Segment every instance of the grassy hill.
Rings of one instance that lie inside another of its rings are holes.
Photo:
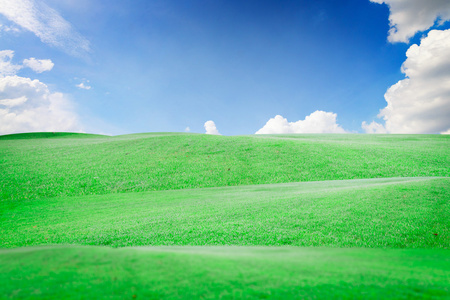
[[[450,298],[450,218],[450,137],[441,135],[338,135],[210,136],[197,134],[167,133],[134,134],[114,137],[94,135],[55,133],[35,133],[0,136],[0,249],[0,280],[5,283],[0,292],[6,298],[79,298],[81,294],[89,298],[143,299],[242,298],[252,299],[271,298],[359,298],[363,299],[396,298]]]
[[[27,201],[4,211],[0,218],[0,242],[3,247],[15,247],[50,244],[107,245],[115,247],[159,245],[212,245],[307,246],[409,248],[440,248],[449,249],[450,231],[450,178],[391,178],[385,179],[351,180],[278,184],[129,193],[106,195],[59,197]]]
[[[30,134],[28,139],[0,140],[0,199],[18,201],[61,196],[68,196],[195,188],[313,181],[373,178],[432,176],[450,176],[450,137],[437,135],[319,135],[239,136],[235,137],[164,133],[160,134],[139,134],[111,137],[75,134],[61,138],[35,138]]]

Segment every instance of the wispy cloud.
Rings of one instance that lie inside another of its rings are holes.
[[[74,29],[70,23],[60,16],[58,12],[50,7],[42,1],[30,0],[0,0],[0,13],[8,19],[23,28],[34,33],[43,42],[47,44],[60,49],[73,56],[82,56],[90,51],[89,41]]]
[[[20,29],[18,27],[12,26],[8,26],[1,24],[0,25],[0,34],[3,30],[3,32],[8,32],[6,33],[11,32],[16,33],[20,32]]]
[[[81,89],[90,90],[92,87],[88,85],[85,85],[83,82],[75,86]]]
[[[21,65],[17,65],[12,63],[12,59],[14,56],[14,51],[10,50],[4,50],[0,51],[0,77],[14,75],[23,67]]]

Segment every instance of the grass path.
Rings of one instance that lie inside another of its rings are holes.
[[[0,247],[5,248],[51,244],[105,245],[116,247],[156,245],[202,245],[281,246],[285,245],[302,246],[416,248],[450,248],[450,178],[385,178],[378,179],[330,181],[213,188],[69,197],[59,197],[22,202],[17,206],[7,202],[0,205]]]
[[[112,249],[107,247],[67,247],[0,249],[0,293],[2,299],[81,299],[266,299],[441,299],[450,297],[450,256],[447,250],[407,249],[344,249],[281,247],[154,247]]]

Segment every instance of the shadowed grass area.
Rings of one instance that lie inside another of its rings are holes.
[[[343,249],[280,247],[153,247],[114,249],[103,247],[55,247],[51,248],[29,248],[0,251],[0,293],[4,298],[23,299],[49,298],[56,299],[186,299],[338,299],[440,299],[450,297],[450,251],[442,250],[410,249]]]
[[[231,137],[190,134],[153,133],[120,136],[116,137],[73,135],[62,138],[47,138],[0,140],[0,200],[5,201],[19,201],[61,196],[70,196],[194,188],[294,182],[372,178],[435,176],[450,177],[450,137],[441,135],[319,135],[235,136]]]
[[[1,205],[0,247],[16,247],[49,244],[107,245],[115,247],[153,245],[250,245],[279,246],[284,245],[307,246],[417,248],[450,248],[450,178],[393,178],[382,179],[333,181],[179,190],[76,197],[61,197],[26,201],[18,205],[6,202]]]
[[[95,134],[76,133],[68,132],[28,132],[30,133],[10,134],[4,135],[0,135],[0,140],[11,140],[34,139],[38,139],[61,138],[90,138],[94,137],[98,138],[103,137],[108,137],[106,136]]]

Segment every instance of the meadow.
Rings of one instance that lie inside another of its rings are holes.
[[[0,136],[0,281],[5,283],[0,289],[3,298],[51,298],[166,299],[221,298],[225,299],[348,298],[375,299],[450,298],[450,137],[442,135],[339,135],[313,134],[293,135],[211,136],[198,134],[164,133],[137,134],[111,137],[98,135],[63,133],[30,133]]]

